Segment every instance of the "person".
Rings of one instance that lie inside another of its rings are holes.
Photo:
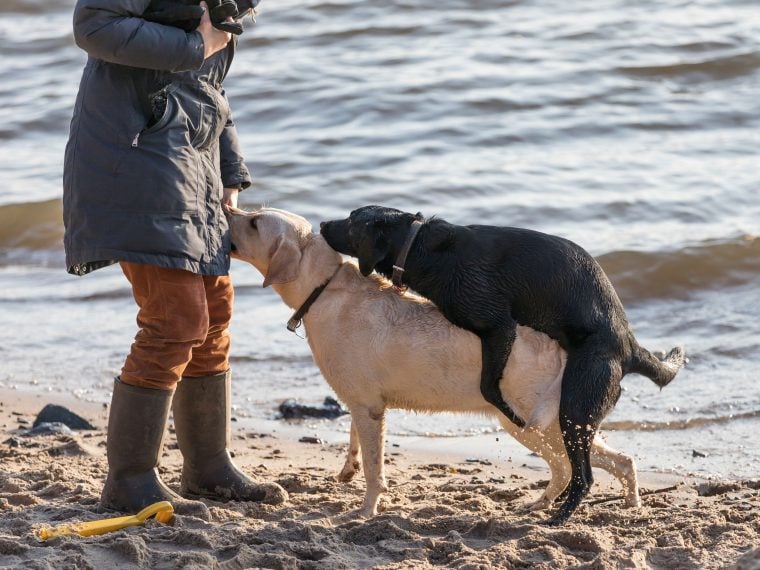
[[[229,33],[212,26],[206,4],[198,28],[192,32],[142,19],[150,0],[77,0],[72,23],[76,44],[88,54],[75,104],[65,156],[63,186],[66,266],[69,273],[81,276],[117,262],[129,282],[138,308],[138,331],[119,376],[115,380],[108,422],[107,445],[108,471],[100,502],[104,508],[132,512],[159,500],[188,504],[162,482],[157,471],[168,414],[173,407],[176,437],[183,459],[180,490],[183,496],[279,503],[286,498],[285,490],[273,483],[256,483],[233,464],[228,450],[230,413],[229,329],[234,293],[228,273],[231,247],[224,207],[237,205],[237,193],[251,184],[222,84],[237,48]]]

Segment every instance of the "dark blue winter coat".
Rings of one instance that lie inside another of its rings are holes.
[[[80,275],[121,260],[183,269],[206,275],[224,275],[229,269],[229,230],[221,205],[222,187],[248,187],[252,181],[241,155],[236,131],[222,84],[235,52],[235,42],[206,60],[201,34],[147,21],[141,18],[150,0],[78,0],[74,14],[74,41],[89,54],[76,101],[64,163],[64,210],[66,265],[68,272]]]

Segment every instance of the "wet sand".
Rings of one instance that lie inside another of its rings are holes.
[[[346,442],[331,432],[322,443],[300,443],[298,437],[315,435],[313,425],[289,424],[276,431],[249,421],[234,422],[232,441],[236,462],[256,478],[279,482],[291,493],[288,502],[279,506],[207,501],[211,520],[178,515],[171,526],[154,522],[95,537],[64,537],[41,543],[32,533],[41,526],[111,517],[97,506],[100,488],[106,472],[105,447],[106,408],[98,404],[0,388],[0,567],[49,568],[424,568],[441,567],[462,568],[760,568],[760,481],[712,481],[639,471],[643,492],[676,488],[643,496],[641,509],[626,509],[620,501],[588,503],[617,495],[620,488],[604,473],[599,473],[592,494],[567,525],[552,529],[539,524],[546,514],[525,512],[522,507],[539,496],[548,475],[540,460],[525,453],[500,462],[491,460],[471,438],[465,443],[452,439],[389,441],[386,454],[390,490],[381,502],[381,514],[367,521],[346,520],[340,516],[359,506],[365,488],[362,475],[346,485],[335,480],[344,458]],[[18,437],[18,428],[30,427],[37,412],[47,403],[62,403],[91,421],[99,430],[29,438]],[[161,469],[165,482],[177,489],[182,459],[170,429]]]

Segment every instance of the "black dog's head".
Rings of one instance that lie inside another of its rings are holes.
[[[376,269],[379,273],[389,276],[392,272],[392,267],[405,242],[413,221],[423,219],[421,214],[413,214],[390,208],[374,205],[362,207],[351,212],[347,219],[323,222],[320,227],[320,232],[331,247],[341,253],[358,258],[361,273],[366,276]]]

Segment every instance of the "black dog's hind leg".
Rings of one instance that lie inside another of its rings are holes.
[[[596,357],[577,349],[569,354],[563,378],[560,404],[559,421],[564,443],[571,465],[572,475],[570,483],[562,494],[564,501],[552,518],[545,522],[549,525],[558,525],[564,523],[572,514],[589,491],[593,483],[590,455],[591,446],[599,425],[616,401],[620,391],[620,380],[622,376],[620,366],[612,359]]]
[[[512,422],[519,427],[524,427],[525,423],[511,408],[504,400],[501,392],[500,383],[510,353],[516,337],[516,325],[481,337],[482,351],[482,364],[480,389],[485,400],[497,408]]]

